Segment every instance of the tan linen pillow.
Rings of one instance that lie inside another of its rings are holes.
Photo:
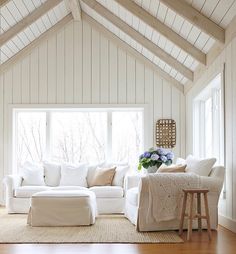
[[[116,171],[116,167],[108,168],[99,168],[99,166],[96,170],[92,179],[90,187],[93,186],[111,186],[112,184],[113,179]]]
[[[187,165],[171,165],[173,166],[160,167],[157,172],[158,173],[181,173],[185,172],[185,170]]]

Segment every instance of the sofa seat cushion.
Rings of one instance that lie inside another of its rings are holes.
[[[34,194],[38,192],[49,190],[51,189],[51,187],[45,186],[22,186],[17,188],[16,188],[14,193],[15,195],[15,197],[24,198],[29,198]]]
[[[97,198],[122,198],[124,194],[123,189],[122,187],[118,186],[96,186],[89,188],[89,190],[94,192]]]
[[[65,191],[69,190],[67,191],[72,190],[88,190],[88,188],[79,186],[59,186],[51,188],[51,190],[55,190],[62,191],[67,190]]]
[[[136,187],[129,189],[126,194],[126,202],[127,202],[135,206],[138,206],[138,188]]]

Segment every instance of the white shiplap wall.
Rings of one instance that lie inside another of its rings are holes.
[[[177,144],[174,150],[176,156],[185,156],[185,99],[184,95],[167,81],[162,78],[153,70],[149,68],[131,55],[108,40],[98,31],[93,28],[86,22],[70,22],[55,35],[53,35],[8,69],[0,76],[0,180],[12,171],[8,164],[11,159],[9,139],[9,104],[103,104],[148,104],[150,115],[149,113],[148,120],[153,128],[153,132],[149,133],[149,143],[154,142],[154,124],[157,119],[162,118],[172,118],[176,120],[177,126]]]
[[[187,93],[186,98],[186,126],[187,131],[186,140],[186,153],[192,153],[193,149],[193,131],[192,106],[193,100],[196,95],[205,87],[214,76],[222,70],[225,63],[225,133],[226,152],[225,150],[226,158],[226,200],[221,202],[221,206],[220,213],[227,218],[231,220],[230,224],[234,226],[234,230],[236,233],[236,134],[235,130],[236,124],[236,74],[235,70],[236,62],[236,36],[227,46],[210,66],[197,82],[196,82],[191,90]],[[227,228],[228,226],[225,224]]]

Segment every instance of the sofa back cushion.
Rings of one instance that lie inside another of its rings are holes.
[[[86,177],[87,179],[87,173],[88,169],[87,164],[83,163],[77,164],[79,165],[67,164],[65,163],[61,165],[61,173],[60,186],[78,186],[87,187],[87,182]]]
[[[102,168],[98,167],[95,172],[92,180],[91,183],[90,187],[95,186],[111,186],[112,184],[113,179],[115,174],[116,167],[108,168]]]
[[[20,175],[23,177],[22,186],[43,186],[45,185],[44,178],[44,167],[36,163],[29,162],[25,162],[23,166],[20,170]]]
[[[59,185],[60,184],[61,172],[61,165],[56,163],[50,162],[45,161],[44,163],[43,161],[44,171],[45,179],[45,183],[47,186],[51,186],[54,187]]]
[[[124,180],[125,176],[129,170],[131,168],[127,165],[118,165],[117,164],[115,173],[112,183],[113,186],[118,186],[123,187],[124,185]]]

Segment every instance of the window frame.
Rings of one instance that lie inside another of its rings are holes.
[[[69,111],[84,112],[107,112],[108,119],[107,123],[108,131],[107,136],[108,138],[107,143],[106,156],[108,159],[111,154],[112,139],[111,141],[112,133],[112,112],[137,111],[142,113],[142,150],[153,145],[149,143],[150,139],[147,134],[152,132],[151,126],[148,119],[149,117],[149,109],[147,104],[121,104],[101,104],[97,105],[91,104],[74,104],[70,105],[66,104],[55,104],[51,105],[45,104],[10,104],[9,107],[10,114],[11,116],[9,120],[9,141],[10,147],[9,152],[9,166],[12,170],[12,173],[17,173],[16,158],[15,136],[16,134],[16,117],[18,112],[30,112],[34,111],[41,112],[46,112],[46,155],[45,160],[50,159],[50,133],[51,123],[50,112],[65,112]]]

